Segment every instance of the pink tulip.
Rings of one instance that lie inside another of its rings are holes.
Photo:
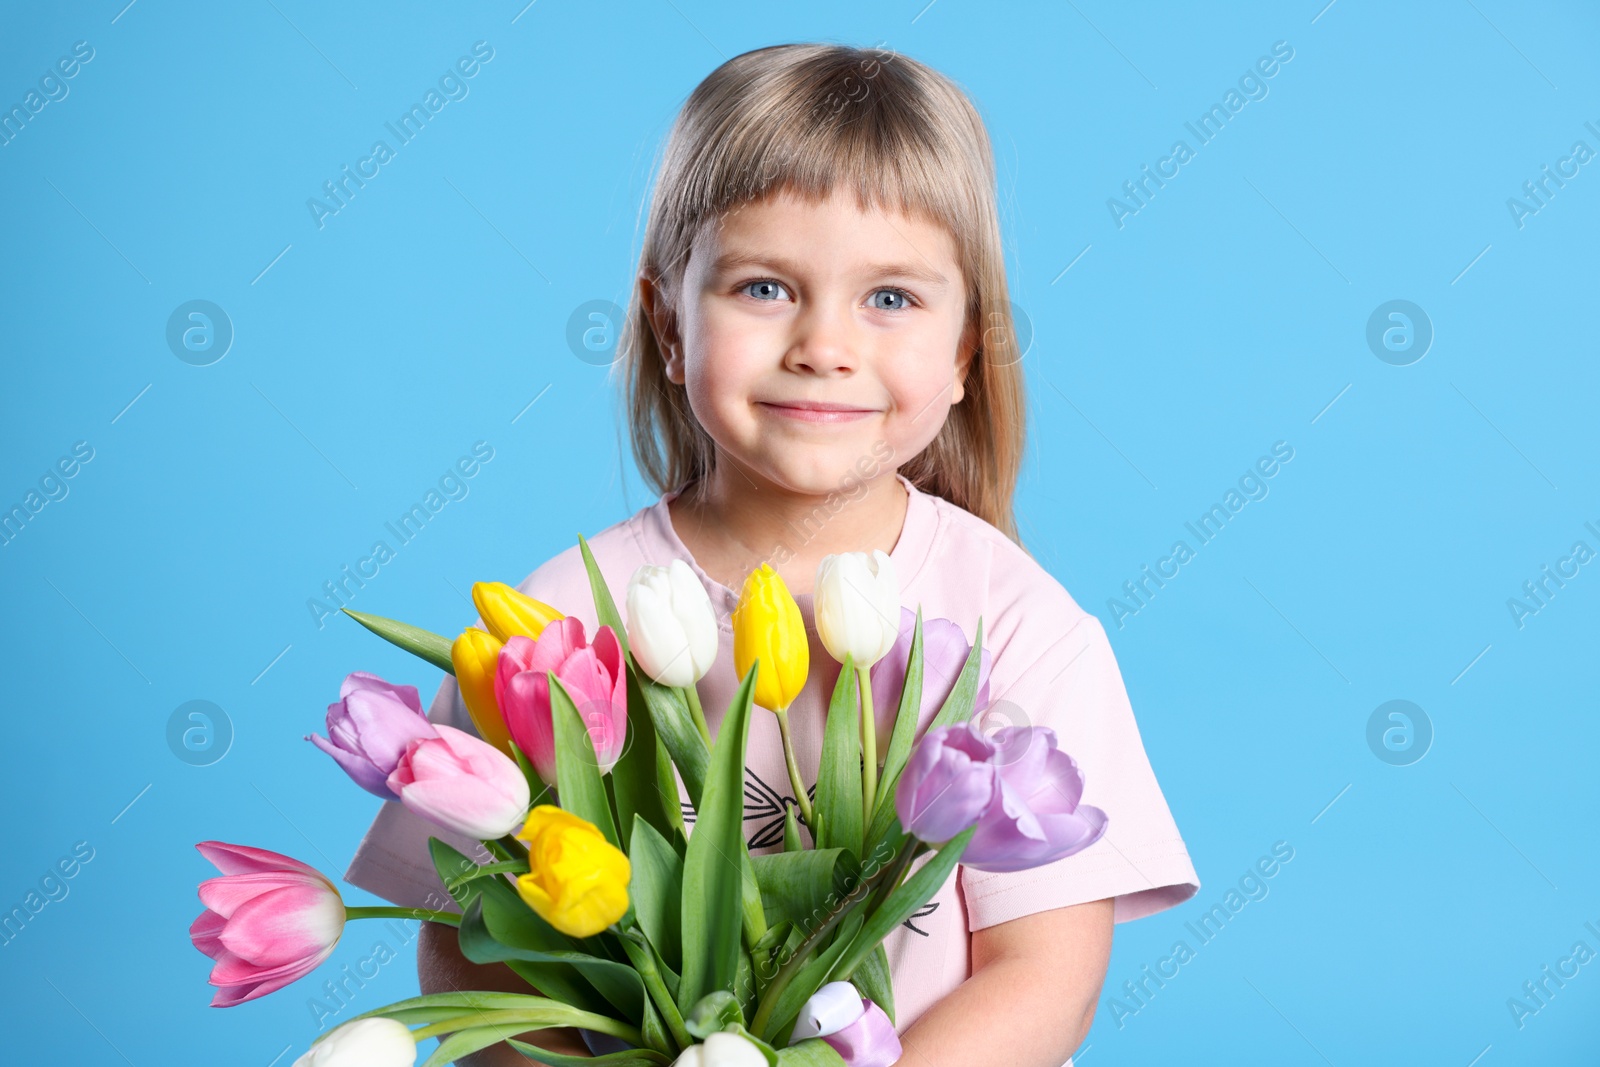
[[[512,635],[500,652],[494,684],[496,700],[505,718],[512,738],[547,784],[555,785],[557,760],[547,672],[554,672],[572,699],[594,745],[601,773],[608,773],[623,753],[627,727],[626,682],[621,646],[610,627],[600,626],[592,645],[586,644],[582,622],[568,615],[547,625],[537,640]]]
[[[903,1050],[894,1027],[883,1010],[871,1000],[862,997],[863,1012],[854,1022],[822,1038],[844,1061],[847,1067],[891,1067],[900,1061]]]
[[[346,916],[343,902],[334,884],[316,870],[289,857],[252,847],[206,840],[195,847],[223,873],[200,884],[197,891],[206,909],[191,926],[190,935],[195,947],[215,961],[209,983],[219,988],[210,1005],[217,1007],[233,1006],[273,992],[311,972],[331,954],[343,931]]]
[[[478,840],[501,838],[523,823],[532,797],[526,777],[511,759],[480,738],[448,726],[437,725],[437,736],[410,741],[386,783],[406,808],[441,827]]]

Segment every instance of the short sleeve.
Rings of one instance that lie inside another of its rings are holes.
[[[1187,900],[1198,892],[1199,880],[1148,759],[1108,637],[1098,619],[1087,614],[993,697],[1014,704],[1019,723],[1050,727],[1056,734],[1058,748],[1075,758],[1086,782],[1082,802],[1104,810],[1109,820],[1103,838],[1080,853],[1027,871],[997,873],[958,868],[969,928],[974,931],[1029,914],[1114,897],[1114,922],[1122,922],[1159,912]]]

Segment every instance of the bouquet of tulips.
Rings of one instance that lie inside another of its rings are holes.
[[[420,996],[360,1015],[318,1039],[296,1067],[399,1067],[416,1063],[418,1041],[440,1038],[424,1067],[443,1064],[531,1029],[577,1027],[603,1064],[707,1067],[887,1066],[900,1057],[884,938],[935,894],[959,862],[988,871],[1017,871],[1070,855],[1098,840],[1107,825],[1103,811],[1080,803],[1083,776],[1047,727],[1009,726],[987,736],[970,721],[988,693],[981,618],[970,648],[957,624],[904,611],[891,560],[884,552],[829,555],[816,575],[815,618],[824,646],[842,665],[829,705],[814,802],[801,780],[786,714],[809,675],[809,645],[801,614],[781,578],[766,564],[749,575],[734,613],[734,668],[742,681],[713,738],[696,693],[718,650],[716,620],[704,588],[684,561],[640,568],[628,585],[626,625],[581,535],[599,626],[590,644],[580,622],[501,583],[476,583],[472,594],[487,630],[469,628],[454,640],[394,620],[348,611],[368,629],[455,676],[478,736],[427,721],[416,688],[355,671],[327,711],[328,736],[310,738],[361,786],[485,847],[484,864],[431,837],[433,864],[461,912],[346,905],[331,881],[301,862],[265,850],[211,841],[197,846],[222,872],[198,888],[205,910],[189,931],[196,946],[214,959],[215,1006],[233,1006],[288,985],[328,958],[349,918],[408,917],[453,924],[468,960],[504,963],[530,985],[528,993],[466,991]],[[757,705],[777,716],[798,811],[786,806],[783,852],[752,857],[742,834],[744,769],[749,723]],[[915,738],[928,667],[956,681],[922,738]],[[879,755],[874,685],[897,704],[885,751]],[[511,1039],[527,1058],[547,1065],[589,1062]],[[693,834],[685,830],[674,769],[695,809]]]

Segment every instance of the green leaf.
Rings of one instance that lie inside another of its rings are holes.
[[[574,943],[566,935],[556,930],[528,908],[512,885],[500,877],[485,877],[472,880],[455,889],[452,896],[465,912],[480,896],[490,896],[528,927],[520,935],[522,943],[559,950],[574,950]],[[507,965],[537,991],[553,999],[599,1014],[609,1013],[611,1007],[591,982],[575,969],[563,964],[516,961]],[[435,865],[443,878],[447,871],[460,872],[465,867],[475,867],[471,860],[447,844],[431,837],[429,843]]]
[[[982,651],[983,625],[981,615],[977,624],[974,642],[961,671],[949,695],[927,729],[968,721],[974,713]],[[885,840],[894,813],[892,797],[904,764],[891,776],[886,772],[880,782],[880,801],[867,837],[867,841],[875,843]],[[896,727],[897,736],[901,725],[897,720]],[[895,744],[891,741],[891,751]]]
[[[640,1019],[645,993],[642,979],[631,966],[591,955],[566,945],[553,944],[544,932],[549,927],[519,900],[514,904],[491,897],[480,897],[466,910],[458,936],[462,953],[468,960],[478,963],[520,961],[529,963],[565,965],[582,974],[623,1018],[631,1021]]]
[[[681,777],[690,802],[698,813],[705,779],[710,763],[710,750],[695,724],[682,692],[676,688],[661,686],[639,669],[631,657],[628,661],[631,677],[651,718],[653,726]],[[672,789],[676,803],[676,787],[674,783]]]
[[[829,979],[836,969],[836,962],[865,922],[861,909],[857,907],[842,918],[835,929],[835,941],[806,961],[778,997],[768,1021],[766,1039],[779,1048],[787,1045],[799,1013],[806,1003]]]
[[[859,863],[844,849],[834,848],[751,856],[768,924],[789,920],[798,925],[815,925],[817,916],[825,916],[830,908],[830,898],[843,898],[859,876]]]
[[[626,1050],[599,1056],[569,1055],[551,1052],[534,1045],[514,1039],[508,1039],[510,1045],[534,1061],[556,1067],[589,1067],[594,1064],[603,1067],[655,1067],[671,1064],[669,1057],[649,1049]]]
[[[820,1038],[811,1038],[788,1047],[778,1049],[778,1067],[845,1067],[846,1061],[828,1044]]]
[[[892,982],[885,947],[880,943],[865,958],[852,975],[846,976],[864,996],[882,1009],[892,1024],[895,1018]]]
[[[719,1032],[733,1023],[743,1024],[744,1018],[737,1000],[731,992],[725,989],[716,989],[697,1000],[685,1014],[685,1027],[690,1034],[703,1041],[712,1033]]]
[[[658,741],[652,720],[632,674],[627,672],[627,739],[624,752],[611,772],[610,780],[616,803],[619,828],[630,836],[635,814],[641,815],[665,840],[673,833],[673,825],[668,808],[668,799],[658,779],[657,755],[659,750]],[[670,810],[681,813],[675,782],[670,797]]]
[[[879,781],[879,788],[872,826],[878,828],[881,812],[894,809],[894,788],[900,774],[908,761],[918,725],[924,682],[924,650],[922,613],[919,605],[912,639],[902,693]],[[869,834],[868,841],[874,841],[876,837]]]
[[[800,833],[796,805],[785,805],[784,852],[796,852],[805,850],[805,845]]]
[[[343,612],[374,633],[401,648],[453,675],[454,669],[451,654],[452,641],[442,636],[409,624],[383,617],[341,608]]]
[[[629,889],[639,923],[650,942],[665,963],[676,971],[682,968],[682,942],[681,938],[683,861],[670,843],[642,816],[636,813],[633,822],[630,850],[632,873]]]
[[[612,811],[598,765],[595,747],[588,730],[565,687],[554,672],[548,674],[557,764],[557,790],[563,809],[594,824],[614,847],[622,848],[612,816]]]
[[[823,745],[815,797],[817,809],[826,812],[826,822],[819,830],[818,848],[842,847],[861,855],[863,838],[862,755],[860,745],[860,708],[857,678],[852,657],[847,654],[840,670],[830,703],[824,730]]]
[[[596,617],[599,625],[612,627],[625,657],[629,651],[628,638],[623,620],[595,559],[585,538],[579,533],[579,547],[589,579],[596,609]]]
[[[868,919],[838,962],[836,973],[843,975],[853,974],[867,956],[902,922],[934,896],[950,874],[976,830],[974,825],[948,841],[938,852],[896,889]]]
[[[980,615],[977,623],[974,641],[964,665],[951,692],[930,724],[929,729],[969,720],[973,714],[979,682],[983,636],[983,623]]]
[[[751,665],[717,734],[694,831],[688,839],[682,888],[682,914],[683,966],[677,1003],[686,1012],[710,991],[730,989],[735,979],[741,950],[740,926],[732,921],[743,909],[743,877],[749,866],[742,831],[744,796],[744,767],[757,665]]]
[[[616,1025],[613,1020],[598,1018],[586,1012],[580,1012],[562,1005],[546,1002],[548,1006],[538,1010],[482,1012],[476,1019],[478,1024],[450,1033],[441,1040],[437,1048],[421,1067],[442,1067],[472,1053],[531,1030],[565,1026],[581,1026],[607,1032]],[[638,1032],[627,1026],[636,1038]]]

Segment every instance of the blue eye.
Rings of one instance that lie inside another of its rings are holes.
[[[767,300],[780,299],[777,294],[786,292],[780,284],[771,280],[759,280],[748,283],[742,287],[743,291],[759,300]]]
[[[909,294],[902,290],[890,287],[877,290],[873,295],[874,299],[872,306],[878,310],[903,310],[908,306]],[[892,300],[888,303],[880,302],[879,298],[887,294]],[[900,301],[898,303],[892,302],[896,300]]]

